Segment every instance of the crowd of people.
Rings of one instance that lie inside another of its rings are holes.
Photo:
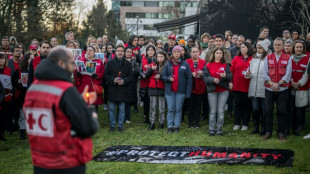
[[[273,132],[273,124],[277,124],[277,135],[280,140],[285,140],[290,133],[300,137],[300,131],[306,127],[306,109],[309,104],[309,78],[310,32],[305,39],[300,36],[297,30],[292,31],[284,30],[281,37],[273,39],[269,36],[269,27],[263,26],[260,31],[258,38],[255,42],[239,34],[235,34],[227,30],[224,35],[220,34],[212,35],[205,33],[198,38],[191,36],[184,40],[177,40],[176,35],[172,33],[168,38],[168,42],[164,44],[163,40],[148,39],[144,36],[132,36],[126,41],[118,40],[115,44],[111,43],[106,35],[100,37],[88,36],[86,45],[81,47],[79,41],[74,39],[74,33],[70,31],[65,34],[66,43],[59,44],[56,37],[40,42],[34,38],[29,45],[28,49],[14,37],[3,36],[0,52],[0,140],[5,141],[5,131],[9,134],[19,129],[21,139],[26,139],[26,128],[29,120],[25,120],[23,108],[26,93],[30,86],[43,76],[48,79],[55,77],[62,78],[60,73],[48,74],[45,70],[58,71],[47,64],[45,69],[37,68],[51,52],[57,55],[57,51],[50,51],[57,47],[65,47],[69,49],[80,49],[82,53],[79,60],[85,67],[91,62],[93,73],[84,73],[78,70],[72,71],[71,81],[81,95],[86,87],[97,95],[97,99],[93,104],[97,113],[100,105],[108,112],[111,132],[116,131],[123,132],[124,123],[130,124],[132,106],[134,112],[139,113],[138,105],[143,106],[141,117],[149,125],[148,130],[163,129],[166,123],[168,133],[178,133],[181,129],[180,125],[187,115],[188,128],[200,128],[200,121],[209,118],[208,132],[210,136],[224,136],[223,130],[225,114],[227,109],[227,118],[234,119],[233,131],[245,131],[249,129],[249,123],[253,121],[252,134],[261,134],[263,140],[271,139]],[[104,58],[97,58],[97,53],[104,53]],[[86,112],[78,109],[74,112],[69,108],[70,112],[81,113]],[[69,66],[77,66],[76,59]],[[276,107],[276,121],[274,121],[274,107]],[[303,138],[310,138],[309,134]],[[69,65],[60,64],[65,67]]]

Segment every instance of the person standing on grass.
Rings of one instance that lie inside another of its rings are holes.
[[[126,48],[125,49],[125,56],[127,61],[131,63],[132,67],[133,75],[133,79],[128,86],[128,100],[125,105],[125,121],[126,123],[130,123],[131,110],[131,106],[134,105],[136,108],[137,106],[137,85],[139,74],[139,68],[137,63],[133,58],[132,54],[132,49],[128,47]]]
[[[308,79],[305,79],[303,83],[301,83],[301,82],[303,75],[306,71],[307,66],[309,61],[309,57],[306,54],[306,46],[304,41],[300,40],[296,40],[293,45],[292,48],[292,56],[291,54],[292,61],[292,65],[291,88],[291,95],[294,94],[293,98],[292,99],[293,103],[291,106],[287,106],[293,111],[289,118],[288,116],[289,121],[288,122],[290,126],[289,129],[292,128],[293,130],[293,134],[300,137],[300,133],[299,133],[305,125],[306,120],[305,115],[306,117],[306,106],[307,108],[309,98],[308,93],[309,84],[308,83]]]
[[[191,128],[200,128],[199,122],[200,120],[201,108],[203,100],[204,94],[206,91],[206,85],[203,80],[202,78],[203,74],[203,68],[205,67],[206,61],[202,59],[199,59],[199,50],[198,48],[194,46],[191,50],[191,58],[186,60],[187,64],[188,63],[191,70],[192,78],[192,90],[191,97],[188,101],[188,127]]]
[[[182,106],[185,98],[190,98],[192,89],[192,76],[190,68],[187,62],[182,59],[181,54],[182,48],[178,46],[175,46],[172,51],[172,55],[170,60],[164,67],[161,77],[165,83],[165,97],[167,102],[168,108],[167,118],[168,126],[168,133],[176,132],[177,134],[180,130],[180,126],[182,113]]]
[[[19,126],[20,138],[22,140],[26,139],[26,126],[24,112],[23,114],[22,108],[24,101],[27,89],[28,89],[27,86],[24,86],[24,83],[28,84],[27,83],[27,79],[23,79],[22,74],[23,73],[29,74],[28,73],[29,66],[31,59],[31,54],[27,52],[21,61],[20,66],[14,73],[12,79],[12,84],[15,90],[15,94],[14,99],[15,97],[15,102],[16,106],[19,111],[19,116],[17,121]]]
[[[264,41],[260,41],[256,44],[256,48],[257,52],[254,56],[250,64],[250,68],[245,75],[245,78],[250,79],[249,91],[248,96],[251,100],[252,101],[253,117],[253,131],[250,133],[253,134],[259,133],[259,129],[260,123],[262,120],[261,126],[261,130],[260,134],[263,135],[265,134],[265,126],[264,121],[266,113],[265,100],[265,96],[264,75],[264,60],[268,53],[268,49],[270,42],[267,40],[262,40]]]
[[[156,50],[155,46],[151,45],[148,45],[146,49],[146,55],[143,55],[142,58],[142,62],[140,66],[140,78],[141,76],[140,83],[140,89],[139,96],[140,96],[142,101],[143,101],[144,116],[145,120],[144,123],[150,124],[149,118],[150,100],[150,98],[148,94],[150,79],[151,78],[146,77],[146,73],[151,67],[151,65],[155,59],[156,51]]]
[[[133,73],[132,66],[131,62],[126,60],[124,54],[124,48],[121,44],[116,47],[116,55],[115,59],[108,61],[104,74],[105,79],[108,84],[108,89],[109,97],[108,95],[109,104],[108,109],[109,113],[110,125],[110,132],[115,131],[116,123],[116,107],[118,107],[118,131],[123,133],[123,124],[125,117],[125,104],[128,100],[128,86],[133,80]]]
[[[158,128],[163,130],[164,126],[165,117],[166,111],[165,113],[166,106],[165,95],[164,88],[165,90],[165,85],[162,79],[161,78],[161,73],[165,64],[166,64],[168,60],[168,55],[163,51],[161,51],[157,53],[155,57],[156,57],[150,65],[151,68],[147,70],[146,75],[145,73],[146,78],[150,78],[149,89],[149,91],[148,95],[150,96],[150,122],[151,122],[150,126],[147,130],[153,130],[155,129],[155,125],[157,113],[157,107],[159,110],[159,124]]]
[[[0,140],[5,141],[6,141],[4,134],[5,130],[10,131],[9,129],[12,121],[11,117],[12,97],[13,96],[12,92],[12,88],[9,86],[4,86],[5,92],[5,96],[1,104],[0,109]],[[2,76],[3,80],[1,80],[4,85],[6,84],[5,82],[6,80],[11,81],[11,70],[7,65],[8,60],[5,54],[1,53],[0,54],[0,75]]]
[[[240,50],[237,56],[232,60],[230,69],[233,75],[233,79],[232,81],[233,87],[232,89],[235,101],[235,105],[234,112],[235,118],[233,130],[239,130],[242,122],[242,126],[241,130],[246,131],[244,130],[248,130],[248,125],[251,113],[251,102],[249,98],[248,99],[248,94],[250,79],[246,79],[244,76],[249,70],[250,63],[252,59],[252,55],[254,54],[254,50],[251,45],[247,42],[245,42],[240,45]]]
[[[282,53],[284,47],[284,43],[282,38],[276,38],[273,45],[274,49],[274,53],[268,55],[264,62],[265,68],[264,74],[265,88],[266,86],[265,94],[266,114],[265,121],[266,129],[266,133],[262,140],[266,140],[271,138],[273,129],[273,121],[274,103],[276,103],[277,111],[277,117],[278,127],[277,131],[279,140],[286,140],[285,135],[288,129],[287,116],[287,102],[289,94],[289,90],[288,90],[292,72],[292,61],[289,55]]]
[[[44,173],[86,173],[86,163],[92,159],[92,149],[93,145],[90,137],[96,133],[99,127],[96,112],[91,113],[82,97],[73,85],[71,81],[71,75],[76,67],[74,57],[70,50],[60,47],[56,47],[48,54],[47,58],[38,65],[35,75],[37,80],[33,82],[27,91],[23,108],[26,120],[26,126],[30,147],[34,172],[35,174]],[[90,104],[95,100],[96,94],[88,93],[92,97],[86,100]],[[89,87],[86,87],[83,93],[84,99]]]
[[[104,75],[104,70],[105,68],[101,59],[97,58],[95,58],[95,53],[96,49],[93,45],[88,45],[86,49],[86,55],[79,61],[83,61],[85,68],[88,62],[94,63],[96,67],[94,70],[96,71],[91,74],[92,75],[86,74],[81,74],[80,72],[76,72],[76,82],[75,84],[79,92],[82,93],[86,85],[88,85],[90,90],[96,92],[98,96],[96,102],[93,104],[96,106],[96,110],[98,113],[98,106],[102,104],[103,104],[103,94],[102,79]]]
[[[220,47],[216,47],[213,54],[211,56],[210,62],[206,66],[204,70],[203,79],[207,85],[208,99],[210,108],[209,131],[209,136],[214,136],[215,134],[223,136],[223,132],[224,116],[224,108],[228,98],[229,94],[229,82],[232,80],[233,76],[230,70],[229,64],[225,61],[224,54],[224,49]],[[218,126],[215,131],[215,125]]]

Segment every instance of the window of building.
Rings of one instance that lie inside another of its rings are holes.
[[[121,1],[120,4],[122,6],[132,6],[132,2],[130,1]]]
[[[145,18],[150,19],[158,19],[158,13],[145,13]]]
[[[157,1],[145,1],[144,4],[145,7],[158,7],[159,6],[159,2]]]
[[[159,7],[175,7],[175,2],[167,1],[162,1],[164,2],[159,2]]]
[[[147,13],[126,13],[126,18],[136,18],[138,16],[140,18],[145,18],[145,14]]]
[[[148,24],[150,25],[143,25],[143,30],[155,30],[154,25]]]
[[[172,14],[168,13],[159,13],[158,16],[159,19],[171,19],[175,16],[171,13]]]

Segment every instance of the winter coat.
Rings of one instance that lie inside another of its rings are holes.
[[[256,55],[255,55],[250,63],[250,72],[251,72],[250,76],[244,76],[245,78],[250,79],[248,97],[254,97],[265,98],[265,94],[264,75],[264,58],[262,61],[261,57],[259,57]]]
[[[107,65],[104,74],[104,78],[105,78],[108,85],[108,100],[112,102],[128,102],[128,87],[133,80],[133,76],[132,63],[128,61],[124,58],[120,59],[116,58],[112,60],[107,62]],[[124,83],[123,85],[119,85],[114,83],[114,79],[118,77],[122,79],[123,79]]]

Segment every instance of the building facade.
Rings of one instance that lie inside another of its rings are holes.
[[[195,33],[195,25],[185,27],[176,31],[171,31],[159,32],[154,28],[154,24],[163,22],[188,16],[193,15],[197,13],[197,9],[199,5],[200,0],[156,0],[158,1],[150,0],[135,0],[131,1],[125,0],[112,0],[112,7],[111,9],[121,24],[123,29],[133,34],[146,36],[150,38],[157,38],[163,36],[167,36],[173,32],[180,34],[189,35]]]

